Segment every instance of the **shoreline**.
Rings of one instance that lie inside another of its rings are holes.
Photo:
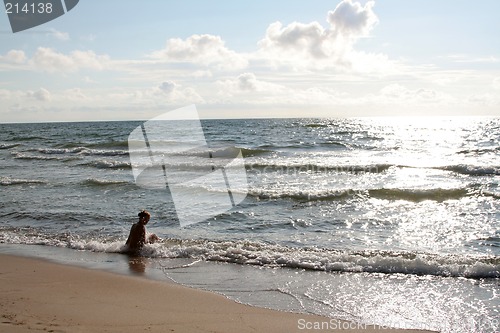
[[[235,302],[221,295],[180,285],[173,282],[161,281],[50,262],[43,259],[7,254],[0,254],[0,273],[2,298],[0,302],[1,316],[0,331],[19,332],[135,332],[139,331],[158,332],[327,332],[335,331],[352,332],[425,332],[420,330],[406,330],[364,325],[308,314],[302,314],[259,308]]]

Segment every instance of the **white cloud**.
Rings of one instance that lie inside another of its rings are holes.
[[[81,88],[72,88],[64,91],[62,95],[63,98],[72,101],[89,101],[90,99],[82,90]]]
[[[126,91],[109,94],[106,98],[108,100],[112,100],[115,105],[134,105],[153,106],[164,105],[173,103],[180,104],[189,104],[198,103],[202,104],[206,101],[191,87],[185,87],[173,81],[164,81],[157,85],[158,86],[132,91]]]
[[[209,78],[213,76],[213,73],[209,70],[199,70],[194,72],[190,75],[194,78]]]
[[[61,53],[59,53],[50,48],[39,47],[30,61],[34,68],[41,71],[52,72],[75,72],[81,69],[86,69],[101,70],[107,67],[110,62],[109,56],[104,55],[98,55],[91,51],[81,51],[77,50],[72,52],[68,55]]]
[[[244,73],[233,79],[220,80],[215,83],[220,87],[219,96],[231,96],[236,94],[266,92],[264,93],[271,94],[281,93],[287,90],[285,87],[281,85],[257,79],[256,75],[253,73]]]
[[[398,61],[390,59],[387,55],[380,53],[369,53],[362,51],[351,51],[346,59],[344,60],[347,65],[347,69],[348,69],[355,74],[374,74],[386,76],[397,74],[401,74],[407,71],[408,68]]]
[[[281,66],[285,65],[295,68],[305,67],[311,69],[322,69],[327,68],[350,69],[366,71],[373,71],[373,64],[378,64],[375,69],[379,70],[386,69],[390,63],[386,56],[363,53],[359,53],[354,50],[355,43],[361,38],[366,37],[378,22],[378,18],[373,11],[374,1],[369,1],[363,6],[358,2],[350,0],[344,0],[332,11],[328,12],[327,19],[329,27],[325,28],[318,22],[305,23],[294,22],[286,26],[279,22],[275,22],[269,26],[264,37],[258,44],[260,48],[257,56],[264,60],[270,61],[274,66]]]
[[[65,32],[62,32],[55,29],[50,29],[50,31],[49,35],[61,41],[69,41],[70,39],[69,33]]]
[[[36,101],[45,102],[51,101],[51,94],[48,90],[44,88],[40,88],[39,90],[35,91],[28,91],[26,94],[27,97],[32,99]]]
[[[396,99],[403,98],[412,93],[408,89],[399,84],[392,84],[382,88],[380,91],[381,95],[387,97],[387,98]]]
[[[31,61],[35,68],[41,70],[50,72],[61,71],[76,71],[77,67],[72,58],[63,54],[55,52],[55,51],[49,48],[39,47],[35,53]]]
[[[177,85],[175,82],[171,81],[164,81],[166,82],[162,82],[158,88],[163,94],[170,95],[173,93],[177,86]]]
[[[179,103],[193,104],[194,103],[205,103],[205,101],[193,88],[189,87],[184,88],[179,84],[175,82],[171,81],[164,81],[156,88],[151,89],[144,92],[144,97],[148,98],[151,97],[158,100],[160,103],[164,100],[168,102]]]
[[[282,22],[275,22],[269,26],[266,32],[265,38],[258,43],[262,50],[270,52],[292,52],[292,54],[286,54],[287,57],[296,55],[305,56],[311,56],[317,59],[326,57],[325,44],[328,37],[324,28],[317,22],[306,24],[295,22],[283,28]]]
[[[82,79],[83,81],[84,82],[88,84],[93,84],[98,82],[94,80],[88,76],[86,76]]]
[[[25,54],[24,51],[18,50],[11,50],[4,56],[0,56],[0,61],[2,61],[13,64],[21,64],[25,63],[26,59],[27,59]]]
[[[368,96],[366,100],[371,100],[374,102],[385,104],[395,104],[408,106],[411,105],[426,105],[431,104],[435,106],[442,105],[450,105],[458,103],[457,99],[444,92],[431,89],[424,88],[410,89],[400,84],[396,83],[397,84],[391,84],[386,86],[381,89],[378,95],[374,96]]]
[[[500,77],[496,78],[495,78],[492,83],[492,85],[495,90],[500,90]]]
[[[180,62],[193,63],[197,65],[208,66],[219,69],[234,69],[247,67],[248,63],[245,57],[227,48],[224,41],[218,36],[205,34],[203,35],[193,35],[184,40],[179,38],[175,38],[168,40],[166,48],[152,53],[151,57],[158,60],[173,62]]]
[[[306,88],[300,86],[296,87],[290,87],[260,79],[253,73],[244,73],[235,78],[216,81],[219,88],[216,98],[210,100],[211,103],[232,104],[236,105],[240,104],[249,105],[272,106],[286,106],[293,107],[298,105],[303,106],[310,107],[314,105],[330,105],[347,104],[350,97],[332,88],[315,86]]]
[[[5,101],[11,97],[11,92],[8,90],[4,89],[0,89],[0,100],[1,98],[4,102]]]
[[[473,94],[467,97],[466,102],[470,103],[475,106],[480,105],[480,106],[489,107],[496,107],[496,115],[498,115],[498,108],[500,105],[500,98],[498,94],[484,93],[476,93],[478,94]]]
[[[258,91],[259,89],[259,83],[256,78],[256,76],[252,73],[245,73],[237,77],[237,85],[240,90],[247,91]]]
[[[336,37],[347,38],[357,38],[369,35],[369,33],[378,22],[378,18],[373,11],[374,1],[369,1],[363,6],[358,2],[354,2],[351,0],[344,0],[334,9],[336,10],[328,12],[327,20],[330,24],[331,28],[330,32]]]
[[[346,94],[341,93],[335,90],[330,88],[318,87],[312,87],[302,90],[295,90],[288,94],[288,99],[287,103],[291,105],[304,105],[306,106],[323,105],[330,107],[334,106],[341,105],[351,104],[351,97]]]
[[[488,56],[482,57],[472,56],[464,54],[454,54],[446,57],[454,62],[459,63],[489,63],[493,64],[496,63],[500,63],[500,58],[493,56]]]

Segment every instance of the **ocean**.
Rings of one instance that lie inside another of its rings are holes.
[[[210,216],[202,221],[182,226],[170,189],[139,186],[135,180],[128,137],[143,121],[64,123],[0,124],[0,252],[36,256],[66,263],[143,275],[150,278],[174,281],[192,287],[214,291],[242,303],[294,312],[313,313],[363,324],[453,332],[499,332],[500,322],[500,118],[477,117],[429,118],[382,117],[378,118],[201,120],[203,131],[209,150],[215,154],[228,148],[242,152],[236,163],[246,171],[246,182],[231,184],[231,194],[245,199],[231,209],[211,216],[193,198],[191,213],[195,216]],[[159,243],[145,245],[139,258],[123,254],[125,241],[142,208],[153,214],[147,230],[163,238]],[[195,170],[208,159],[183,154],[175,159],[177,171]],[[207,186],[206,192],[218,190]]]

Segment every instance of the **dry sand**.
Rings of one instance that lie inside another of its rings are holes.
[[[118,332],[122,333],[135,332],[262,332],[266,333],[281,332],[332,332],[334,325],[339,325],[339,321],[317,316],[289,313],[258,308],[239,304],[213,293],[192,289],[171,283],[56,264],[41,260],[0,254],[0,332]],[[375,327],[364,329],[347,330],[346,332],[412,332],[409,330],[385,330]],[[324,325],[325,330],[313,329],[308,331],[305,327],[320,327],[316,325]],[[350,323],[342,322],[344,326]]]

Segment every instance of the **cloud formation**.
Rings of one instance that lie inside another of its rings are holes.
[[[277,22],[270,24],[263,37],[257,44],[257,48],[254,52],[246,53],[239,53],[228,48],[221,37],[207,34],[200,35],[196,34],[185,39],[175,38],[169,39],[165,48],[150,54],[150,58],[159,61],[170,63],[182,63],[214,70],[251,70],[254,65],[262,66],[273,69],[277,68],[317,70],[328,68],[362,71],[377,71],[387,69],[388,65],[369,67],[367,63],[390,64],[389,60],[383,55],[357,52],[354,48],[355,43],[361,38],[367,37],[379,21],[373,10],[374,1],[368,1],[364,6],[353,0],[342,0],[335,9],[327,13],[326,28],[319,22],[304,23],[300,22],[293,22],[287,25]]]
[[[127,93],[113,96],[122,103],[126,103],[129,99],[135,104],[145,105],[171,103],[181,104],[198,103],[205,103],[205,100],[198,94],[194,88],[190,87],[185,87],[171,80],[167,80],[154,87],[136,91],[132,93]]]
[[[104,55],[98,55],[92,51],[82,51],[76,50],[67,55],[56,51],[50,48],[43,47],[39,47],[35,52],[33,56],[30,60],[31,65],[33,65],[36,70],[50,72],[75,72],[81,69],[86,69],[101,70],[107,67],[110,60],[108,56]]]
[[[177,86],[178,85],[174,83],[176,82],[168,81],[164,81],[166,82],[162,82],[159,87],[158,87],[161,92],[167,95],[168,95],[172,94]]]
[[[287,90],[284,86],[270,82],[265,81],[258,79],[254,73],[247,72],[237,76],[236,78],[216,81],[216,83],[219,87],[219,96],[230,96],[244,94],[251,94],[260,93],[273,94],[282,93]]]
[[[55,29],[50,29],[49,35],[53,37],[58,40],[63,41],[69,41],[70,39],[70,37],[68,33],[66,32],[62,32]]]
[[[495,78],[492,83],[493,89],[498,90],[500,90],[500,77],[496,78]]]
[[[227,48],[221,37],[207,34],[201,35],[193,35],[184,40],[179,38],[168,39],[166,47],[162,50],[151,53],[152,58],[159,60],[174,62],[185,62],[194,63],[205,66],[220,69],[232,69],[243,68],[248,65],[247,59],[243,56]]]
[[[318,22],[305,23],[295,22],[285,26],[280,22],[275,22],[269,26],[264,37],[259,43],[260,53],[277,64],[282,60],[287,61],[295,66],[316,67],[353,67],[352,55],[355,54],[354,45],[359,38],[366,37],[378,22],[378,18],[373,11],[374,1],[369,1],[363,6],[358,2],[350,0],[344,0],[332,11],[328,12],[327,19],[329,25],[326,29]]]
[[[373,10],[375,3],[374,1],[369,1],[363,6],[358,2],[354,2],[351,0],[344,0],[332,11],[328,12],[327,20],[330,24],[330,32],[334,37],[351,38],[359,38],[368,35],[369,33],[378,22],[378,19]]]
[[[51,101],[51,96],[50,92],[47,89],[43,88],[38,89],[40,90],[34,91],[29,91],[26,93],[27,97],[32,99],[36,101],[43,102],[47,102]]]
[[[374,0],[336,0],[322,22],[268,22],[267,29],[262,29],[252,51],[241,52],[229,47],[222,36],[207,34],[194,34],[186,38],[169,38],[164,46],[159,40],[157,50],[137,59],[113,59],[96,51],[86,50],[65,50],[47,47],[13,49],[0,55],[0,101],[5,110],[26,107],[41,110],[64,109],[74,107],[94,111],[97,119],[103,108],[120,112],[125,109],[144,112],[196,103],[219,111],[221,106],[236,110],[250,109],[264,116],[271,116],[280,110],[285,117],[293,109],[308,116],[307,109],[327,116],[359,110],[368,114],[393,110],[395,114],[413,107],[416,113],[428,110],[455,110],[461,106],[498,114],[500,79],[498,71],[493,67],[485,67],[499,62],[498,57],[459,55],[437,57],[449,67],[438,64],[420,64],[405,60],[398,61],[386,54],[364,51],[359,40],[371,37],[378,22]],[[63,45],[54,39],[69,40],[69,35],[54,29],[40,36],[54,45]],[[73,37],[71,43],[92,42],[96,37]],[[469,67],[464,70],[469,63],[481,68],[493,68],[488,73]],[[18,81],[30,75],[34,80]],[[101,47],[99,42],[93,47]]]
[[[10,50],[6,55],[2,56],[0,56],[0,61],[12,64],[21,64],[26,62],[26,56],[24,52],[25,51],[17,50]]]
[[[426,88],[410,89],[400,84],[396,83],[385,86],[382,88],[377,96],[366,99],[377,103],[403,105],[407,106],[414,105],[429,105],[438,106],[442,104],[448,104],[453,103],[454,99],[444,92]]]
[[[342,99],[347,97],[334,89],[326,87],[310,87],[306,88],[300,87],[291,87],[258,78],[254,73],[247,72],[240,75],[235,78],[217,81],[218,90],[217,98],[209,100],[213,103],[229,104],[258,105],[264,107],[276,105],[285,105],[306,107],[310,107],[314,105],[331,105],[335,103],[341,103]]]

